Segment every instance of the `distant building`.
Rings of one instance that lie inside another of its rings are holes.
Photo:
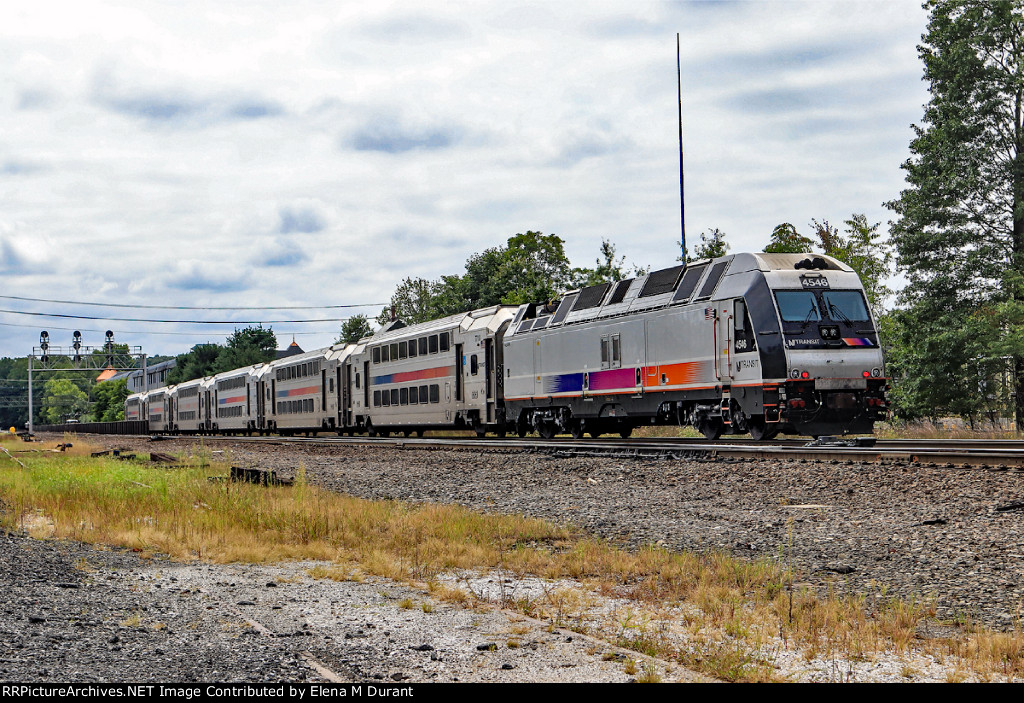
[[[304,353],[304,350],[295,342],[294,337],[292,342],[286,350],[277,350],[275,359],[279,359],[295,355]]]
[[[170,371],[176,367],[176,360],[173,359],[146,367],[146,373],[149,389],[155,388],[165,385],[165,380]],[[145,391],[147,386],[143,383],[143,370],[139,370],[119,372],[106,379],[97,380],[114,380],[127,379],[127,387],[130,393],[135,393]]]

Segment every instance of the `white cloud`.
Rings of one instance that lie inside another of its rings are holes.
[[[0,9],[0,249],[11,265],[4,271],[5,289],[20,295],[146,304],[231,306],[383,302],[404,276],[436,277],[461,271],[467,257],[530,228],[559,233],[576,264],[590,264],[605,237],[633,262],[660,267],[674,262],[679,224],[674,34],[682,33],[688,236],[716,226],[727,232],[734,251],[760,248],[778,222],[841,221],[855,211],[885,222],[882,202],[898,195],[913,122],[925,99],[915,47],[925,26],[925,12],[912,2],[440,3],[268,2],[250,3],[52,3]],[[136,334],[151,353],[182,351],[193,339]],[[9,327],[0,355],[22,355],[34,332]],[[332,342],[339,325],[323,322],[302,346]],[[123,323],[120,339],[159,326]]]

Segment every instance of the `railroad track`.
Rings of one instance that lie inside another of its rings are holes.
[[[1024,470],[1024,440],[877,440],[870,446],[849,446],[843,443],[856,444],[851,440],[817,443],[796,439],[779,440],[767,443],[741,439],[713,441],[687,438],[604,438],[587,440],[523,438],[431,437],[395,436],[384,438],[320,436],[316,437],[234,437],[204,437],[204,440],[226,440],[274,444],[305,444],[383,446],[414,449],[450,448],[468,450],[479,449],[538,452],[567,456],[605,456],[627,458],[711,459],[880,463],[958,468],[985,468],[995,470]]]

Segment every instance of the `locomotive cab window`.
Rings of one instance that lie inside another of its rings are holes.
[[[775,295],[783,322],[794,322],[798,323],[819,321],[821,316],[815,296],[812,291],[777,291]]]
[[[734,345],[736,353],[756,351],[756,343],[749,315],[745,301],[741,299],[737,299],[734,303],[733,317],[734,325]]]
[[[824,313],[833,321],[852,322],[864,322],[870,319],[869,313],[861,293],[856,290],[826,290],[821,292],[821,306]]]

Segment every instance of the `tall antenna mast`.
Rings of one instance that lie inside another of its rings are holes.
[[[685,266],[687,257],[685,226],[684,191],[683,144],[682,119],[681,82],[680,51],[680,36],[677,31],[677,83],[679,118],[678,122],[679,126],[679,172],[680,194],[681,238],[682,262]]]

